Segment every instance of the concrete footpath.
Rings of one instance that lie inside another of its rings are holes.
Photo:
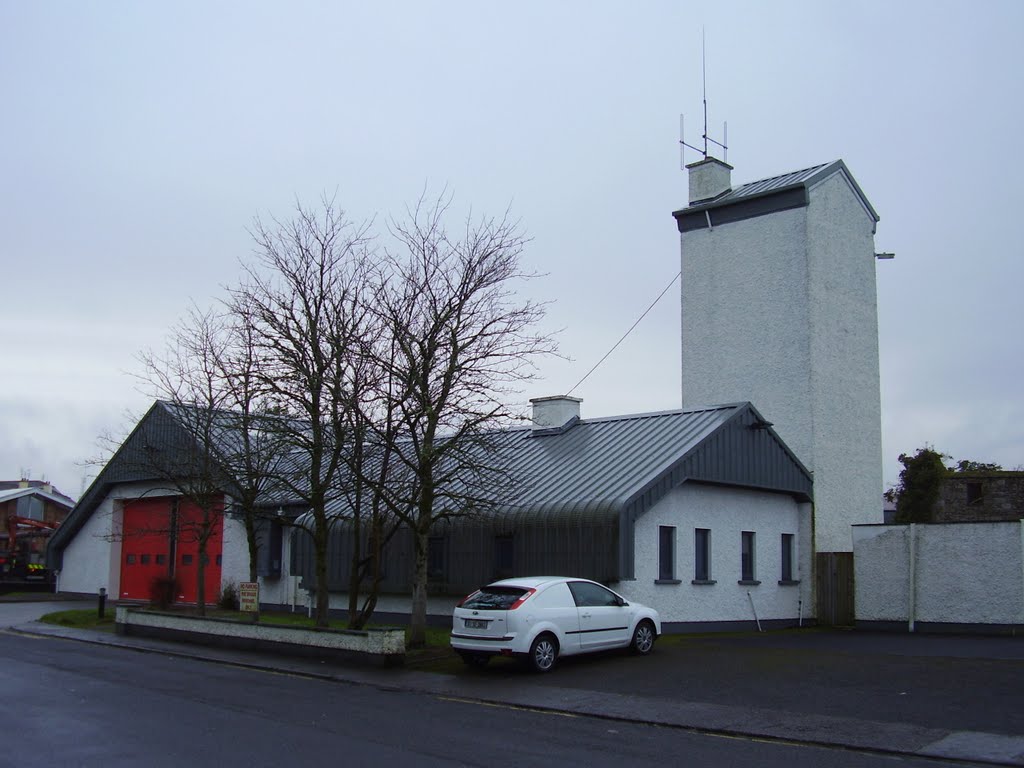
[[[786,633],[666,638],[648,658],[631,658],[623,654],[604,654],[599,658],[566,659],[551,675],[537,676],[500,661],[481,671],[442,673],[413,668],[379,669],[71,629],[30,621],[14,627],[10,631],[304,676],[329,681],[488,703],[680,728],[693,731],[905,755],[922,756],[1000,765],[1024,765],[1024,642],[1021,638],[930,637],[832,632]]]

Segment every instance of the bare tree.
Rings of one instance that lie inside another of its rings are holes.
[[[398,250],[387,252],[386,271],[376,291],[374,311],[388,332],[388,353],[379,359],[390,387],[391,407],[387,415],[398,425],[384,441],[393,440],[392,451],[411,482],[385,488],[391,508],[412,530],[415,544],[410,645],[422,645],[425,641],[429,534],[439,520],[484,509],[499,497],[497,490],[507,479],[493,440],[495,428],[508,425],[517,415],[508,404],[524,382],[535,375],[534,357],[557,350],[552,338],[534,330],[544,314],[544,305],[515,297],[515,283],[533,276],[520,268],[520,256],[527,240],[518,223],[507,218],[468,220],[458,236],[449,236],[444,222],[450,200],[442,198],[432,202],[421,199],[405,220],[390,223]]]
[[[197,607],[200,615],[205,614],[206,594],[206,570],[209,542],[223,527],[224,496],[229,482],[219,447],[223,425],[218,422],[225,402],[225,393],[219,385],[221,376],[218,357],[222,341],[218,321],[212,313],[204,313],[193,307],[186,320],[173,328],[161,353],[143,352],[138,356],[147,371],[143,378],[165,402],[168,411],[186,437],[169,444],[145,442],[141,453],[147,469],[194,506],[198,514],[190,514],[178,504],[167,521],[149,520],[146,531],[123,531],[125,536],[159,533],[171,536],[181,543],[196,543],[198,552],[197,573]]]
[[[255,222],[252,233],[256,246],[256,262],[246,268],[246,282],[231,290],[228,305],[232,313],[247,320],[259,361],[257,377],[283,417],[279,434],[289,453],[290,470],[277,475],[282,488],[309,508],[313,520],[311,533],[315,555],[316,623],[327,627],[329,606],[327,555],[331,519],[327,510],[341,500],[346,453],[349,449],[351,392],[356,374],[367,303],[365,293],[371,284],[368,275],[373,268],[373,251],[369,248],[368,225],[353,225],[329,199],[316,211],[298,205],[292,221]]]

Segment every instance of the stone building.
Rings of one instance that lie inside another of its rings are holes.
[[[933,522],[1019,521],[1024,518],[1024,471],[986,471],[982,472],[950,472],[942,484],[939,498],[933,510]]]

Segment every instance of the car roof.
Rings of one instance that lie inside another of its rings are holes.
[[[486,586],[520,587],[536,589],[549,584],[561,582],[582,581],[590,581],[585,579],[571,577],[557,576],[531,576],[527,577],[510,578],[494,582]]]

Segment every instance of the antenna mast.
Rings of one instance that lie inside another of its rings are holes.
[[[685,149],[689,148],[701,154],[704,159],[709,158],[709,142],[715,145],[723,150],[723,161],[727,163],[727,122],[723,122],[723,141],[719,142],[708,135],[708,115],[706,77],[706,54],[705,33],[702,27],[702,79],[703,101],[703,149],[685,141],[684,122],[684,115],[680,113],[680,162],[681,170],[685,168]]]

